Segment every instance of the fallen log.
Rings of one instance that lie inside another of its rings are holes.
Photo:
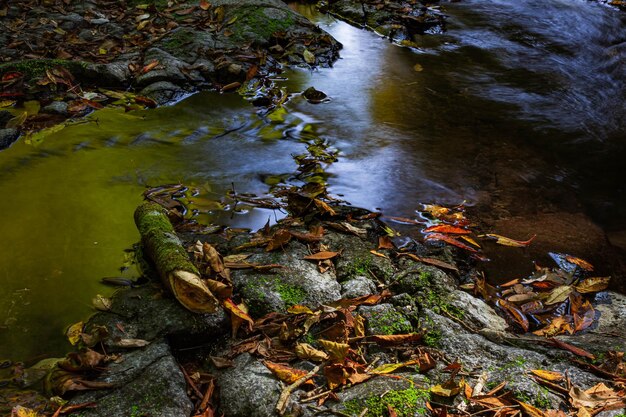
[[[147,202],[138,207],[134,214],[135,223],[140,233],[143,246],[154,263],[163,283],[183,306],[192,312],[201,313],[212,313],[218,308],[218,301],[205,284],[196,268],[189,259],[188,255],[168,218],[165,210],[158,204]]]

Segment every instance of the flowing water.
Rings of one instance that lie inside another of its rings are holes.
[[[446,5],[450,23],[446,34],[424,37],[416,49],[399,48],[374,34],[318,14],[309,6],[295,6],[344,44],[341,58],[332,69],[290,70],[279,84],[296,93],[312,85],[330,95],[330,102],[314,105],[294,93],[281,112],[268,115],[234,95],[201,92],[176,104],[151,111],[127,113],[111,108],[92,114],[86,123],[72,125],[36,144],[17,143],[0,154],[0,234],[2,238],[0,256],[0,356],[26,360],[63,353],[69,348],[63,336],[64,327],[90,315],[93,295],[112,292],[98,282],[102,276],[136,277],[135,269],[119,270],[125,263],[125,250],[138,240],[131,216],[146,186],[181,182],[199,189],[203,198],[219,200],[232,186],[239,192],[266,193],[268,178],[286,178],[297,170],[292,155],[304,152],[307,139],[321,137],[341,152],[339,161],[328,167],[330,190],[354,204],[398,216],[413,217],[421,201],[455,205],[465,200],[488,219],[533,218],[543,213],[558,213],[558,219],[582,212],[616,236],[626,228],[624,176],[625,137],[624,114],[626,72],[624,58],[626,50],[623,14],[602,5],[576,0],[465,1]],[[255,228],[280,214],[257,209],[248,211],[213,211],[202,220],[226,220],[234,225]],[[533,254],[528,252],[519,272],[524,270]]]

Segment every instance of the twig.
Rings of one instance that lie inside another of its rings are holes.
[[[189,385],[199,398],[203,398],[203,395],[192,380],[191,379],[183,367],[179,365],[179,369],[180,368],[187,383]]]
[[[320,364],[308,373],[294,382],[288,386],[282,391],[276,406],[276,410],[280,416],[284,415],[288,401],[292,392],[308,380],[318,372],[322,364]]]
[[[211,379],[206,390],[199,407],[199,410],[204,411],[207,407],[215,388],[214,380],[212,379]]]
[[[315,400],[329,394],[330,393],[334,391],[332,390],[329,390],[325,391],[307,398],[303,399],[300,400],[301,403],[307,403]]]

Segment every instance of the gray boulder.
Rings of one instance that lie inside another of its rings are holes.
[[[20,134],[18,130],[14,128],[6,128],[4,129],[0,129],[0,150],[6,149],[14,143],[18,139]]]

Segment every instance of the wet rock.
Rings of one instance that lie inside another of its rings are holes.
[[[410,333],[415,330],[413,326],[402,311],[391,304],[380,304],[372,306],[360,306],[358,310],[359,314],[366,318],[366,333],[370,335],[378,335],[401,334]]]
[[[222,309],[213,314],[195,314],[186,310],[174,299],[168,294],[163,294],[158,286],[147,285],[141,288],[125,289],[117,292],[110,311],[98,313],[90,319],[86,327],[88,331],[96,326],[104,326],[108,329],[109,337],[104,343],[110,350],[115,349],[115,341],[124,338],[135,338],[151,341],[166,337],[175,338],[179,344],[192,343],[200,343],[212,340],[228,331],[228,322]],[[122,326],[124,333],[119,329],[118,324]]]
[[[8,111],[4,110],[0,110],[0,129],[4,129],[6,127],[6,123],[11,119],[13,118],[13,115]]]
[[[318,90],[313,87],[309,87],[303,92],[303,96],[310,102],[315,103],[319,103],[323,101],[323,100],[327,98],[327,95],[323,92]]]
[[[565,373],[567,371],[575,384],[587,388],[597,384],[601,380],[593,375],[571,366],[566,355],[547,355],[553,351],[545,350],[545,354],[534,350],[540,346],[536,339],[529,336],[530,341],[525,345],[524,336],[520,338],[508,333],[507,343],[503,339],[498,343],[491,341],[480,335],[471,333],[457,323],[443,316],[427,311],[431,328],[438,332],[440,337],[439,347],[449,358],[457,358],[468,369],[487,373],[488,381],[498,383],[502,381],[509,381],[508,388],[527,398],[537,398],[537,385],[528,375],[529,369],[550,369]],[[556,405],[560,399],[549,394],[547,400]]]
[[[121,356],[121,360],[109,365],[106,372],[99,377],[98,381],[113,383],[115,388],[107,390],[92,391],[79,394],[73,398],[71,403],[76,404],[87,402],[96,402],[98,407],[83,410],[79,413],[73,414],[85,417],[100,417],[142,415],[156,415],[164,417],[174,417],[189,416],[193,410],[193,405],[186,393],[186,382],[179,367],[165,342],[154,343],[143,349],[125,353]]]
[[[110,22],[109,19],[103,18],[94,18],[96,19],[91,19],[89,22],[90,24],[98,26],[106,24]]]
[[[4,129],[0,129],[0,150],[8,148],[12,144],[18,139],[20,134],[18,130],[14,128],[6,128]]]
[[[183,73],[182,69],[188,64],[167,52],[158,48],[150,48],[145,55],[143,65],[147,65],[155,60],[159,62],[159,65],[146,73],[139,76],[135,80],[138,87],[144,87],[160,81],[168,81],[176,84],[183,85],[187,83],[187,80]]]
[[[433,266],[419,263],[404,263],[407,267],[393,276],[390,281],[395,292],[400,293],[417,294],[424,291],[426,287],[438,290],[440,292],[448,292],[455,288],[456,284],[455,280],[441,270]]]
[[[42,111],[46,113],[63,115],[67,115],[68,113],[68,104],[62,101],[53,101],[53,102],[46,106],[42,108]]]
[[[218,377],[222,410],[227,417],[271,417],[276,415],[274,410],[282,388],[280,383],[267,368],[257,359],[247,353],[244,353],[235,358],[233,367],[221,372]]]
[[[320,273],[315,263],[302,259],[308,254],[307,247],[301,243],[293,241],[287,245],[286,250],[280,251],[256,253],[247,259],[247,261],[263,264],[280,264],[284,268],[276,269],[274,273],[259,273],[249,270],[233,270],[231,274],[234,285],[247,301],[252,315],[256,317],[275,311],[283,311],[291,305],[300,304],[315,308],[322,304],[340,299],[340,286],[336,279],[335,274],[331,271]]]
[[[340,282],[350,279],[359,275],[363,275],[374,278],[381,282],[387,281],[395,273],[395,267],[391,260],[373,255],[368,251],[376,249],[376,244],[353,235],[349,235],[341,233],[333,233],[327,235],[322,242],[329,245],[330,249],[336,251],[343,250],[342,256],[337,259],[336,264],[337,277]]]
[[[128,62],[135,58],[137,54],[130,54],[125,56],[120,56],[117,61],[105,64],[87,64],[83,70],[81,76],[87,80],[96,83],[100,86],[108,88],[121,88],[129,85],[131,78],[131,74],[128,68]]]
[[[494,311],[492,307],[487,304],[481,299],[477,298],[466,292],[454,289],[450,292],[446,302],[464,312],[464,319],[472,324],[475,329],[487,329],[498,332],[505,332],[508,327],[507,322]]]
[[[183,95],[184,95],[185,91],[180,87],[170,82],[166,81],[161,81],[150,85],[144,88],[139,94],[153,99],[160,105],[162,105],[175,100]]]
[[[357,276],[353,278],[346,281],[341,284],[342,289],[341,296],[344,298],[354,298],[370,294],[376,293],[376,285],[374,281],[364,276]]]

